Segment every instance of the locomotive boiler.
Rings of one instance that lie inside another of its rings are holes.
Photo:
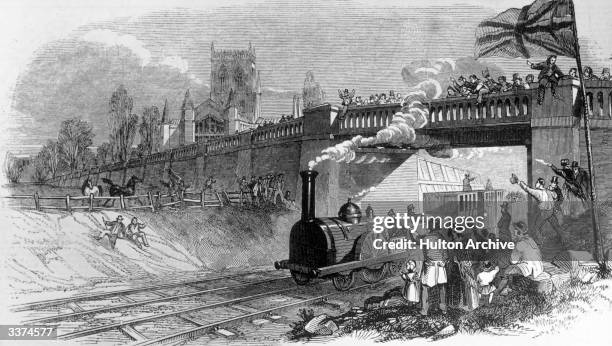
[[[301,219],[293,225],[290,233],[289,254],[289,259],[275,262],[276,269],[288,269],[297,285],[305,285],[313,278],[330,278],[337,290],[348,290],[355,282],[356,274],[360,274],[363,281],[371,284],[384,278],[388,271],[397,272],[405,256],[404,252],[375,248],[374,242],[378,237],[382,240],[388,240],[388,232],[373,233],[371,220],[365,220],[358,206],[349,200],[340,209],[337,217],[315,217],[315,182],[318,172],[310,170],[300,172],[302,182]]]

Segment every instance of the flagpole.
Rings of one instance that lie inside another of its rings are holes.
[[[591,215],[593,227],[593,235],[595,251],[594,256],[596,261],[603,262],[603,250],[601,242],[596,194],[595,189],[595,171],[592,156],[592,149],[589,112],[589,102],[587,98],[584,79],[580,53],[580,49],[578,39],[575,10],[573,1],[569,0],[569,4],[574,21],[573,32],[575,39],[575,55],[580,84],[579,88],[584,102],[584,110],[583,115],[585,131],[585,140],[587,156],[590,189],[591,211]]]

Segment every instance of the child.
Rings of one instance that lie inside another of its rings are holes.
[[[404,271],[402,271],[401,278],[405,281],[405,285],[402,291],[403,298],[411,304],[419,302],[419,294],[418,289],[417,282],[419,278],[416,272],[416,263],[414,260],[410,260],[406,263],[406,267]]]
[[[478,284],[479,298],[485,296],[488,298],[486,304],[490,304],[492,300],[494,291],[497,289],[492,283],[492,282],[499,271],[499,266],[493,266],[491,262],[485,261],[482,266],[482,272],[478,274],[477,279]]]

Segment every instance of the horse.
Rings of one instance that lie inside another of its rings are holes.
[[[93,184],[90,179],[86,179],[82,185],[81,190],[81,191],[84,196],[88,196],[93,194],[95,196],[102,196],[103,194],[103,190],[101,185],[93,185]]]
[[[102,181],[110,186],[109,189],[109,195],[113,197],[120,196],[133,196],[135,193],[136,184],[143,181],[141,179],[133,175],[128,181],[125,186],[121,186],[116,184],[111,180],[106,178],[102,178]],[[105,207],[110,200],[109,198],[104,204]],[[114,206],[114,199],[113,204]]]

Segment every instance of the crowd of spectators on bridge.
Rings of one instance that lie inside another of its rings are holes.
[[[257,129],[263,128],[266,127],[273,126],[275,124],[274,122],[270,120],[267,120],[257,125]]]
[[[390,104],[401,103],[402,99],[402,94],[394,91],[395,90],[390,90],[388,94],[384,93],[376,94],[372,94],[368,97],[369,96],[355,96],[355,91],[354,89],[350,91],[347,89],[342,90],[338,90],[339,93],[339,97],[342,101],[342,106],[360,106],[371,105]]]
[[[514,73],[509,81],[506,76],[499,76],[496,78],[490,75],[488,69],[481,72],[482,77],[478,77],[475,73],[466,78],[460,75],[458,78],[450,77],[450,84],[447,89],[447,97],[478,97],[478,103],[482,102],[482,97],[487,94],[491,94],[509,92],[514,92],[521,90],[537,88],[538,85],[534,74],[527,74],[523,79],[518,73]],[[593,73],[593,69],[586,65],[583,70],[583,76],[585,80],[598,80],[607,81],[612,80],[610,72],[610,68],[604,68],[599,76]],[[578,72],[576,68],[570,68],[567,75],[561,75],[561,79],[578,79]],[[538,64],[530,64],[535,66]]]
[[[294,116],[288,115],[281,115],[281,116],[277,121],[269,120],[265,120],[261,123],[257,125],[257,129],[263,128],[275,125],[275,124],[288,122],[292,120]]]

